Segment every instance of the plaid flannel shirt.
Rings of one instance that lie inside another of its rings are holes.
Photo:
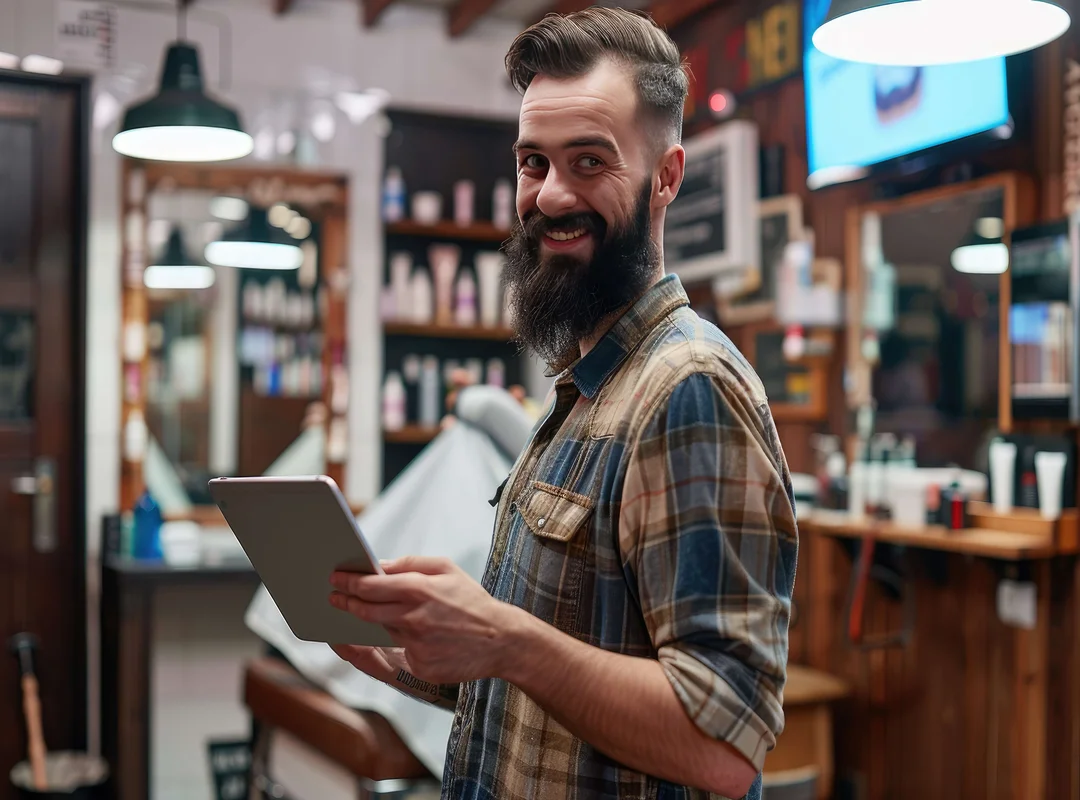
[[[513,604],[586,643],[616,653],[657,659],[691,720],[708,735],[729,743],[759,769],[783,727],[782,694],[786,673],[788,624],[797,553],[797,532],[790,478],[763,388],[754,371],[724,334],[692,312],[677,276],[668,276],[653,287],[589,352],[557,377],[547,411],[500,492],[494,542],[482,585],[497,599]],[[491,678],[462,685],[449,743],[442,795],[449,800],[556,800],[595,797],[697,800],[707,792],[666,782],[619,764],[569,732],[515,686]],[[760,797],[760,775],[747,797]]]

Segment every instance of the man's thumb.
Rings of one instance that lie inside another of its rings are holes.
[[[448,559],[410,555],[393,560],[379,562],[384,571],[389,574],[395,574],[411,572],[433,575],[446,573],[453,568],[453,564]]]

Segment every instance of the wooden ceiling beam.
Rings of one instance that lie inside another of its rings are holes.
[[[274,13],[279,16],[284,15],[290,11],[293,4],[293,0],[274,0]]]
[[[450,37],[458,37],[464,34],[477,21],[494,6],[497,0],[458,0],[451,8],[448,17],[449,31]]]
[[[731,0],[654,0],[645,9],[659,26],[669,29],[687,19],[698,12],[720,3],[727,4]],[[595,3],[580,0],[556,0],[555,4],[534,19],[533,22],[539,21],[545,15],[549,13],[569,14],[590,7]]]
[[[383,12],[392,4],[394,0],[359,0],[361,13],[361,17],[364,27],[370,27],[374,26]]]

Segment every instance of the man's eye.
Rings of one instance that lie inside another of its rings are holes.
[[[604,163],[599,159],[592,156],[582,156],[578,162],[579,166],[586,169],[595,169],[601,167]]]
[[[546,163],[544,157],[538,154],[530,154],[523,159],[522,166],[531,169],[542,169]]]

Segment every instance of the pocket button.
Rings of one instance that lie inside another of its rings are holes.
[[[511,515],[516,513],[517,511],[517,506],[516,502],[512,502],[509,507],[509,511]]]
[[[543,528],[546,522],[545,518],[539,518],[537,522],[537,526],[540,528]]]

